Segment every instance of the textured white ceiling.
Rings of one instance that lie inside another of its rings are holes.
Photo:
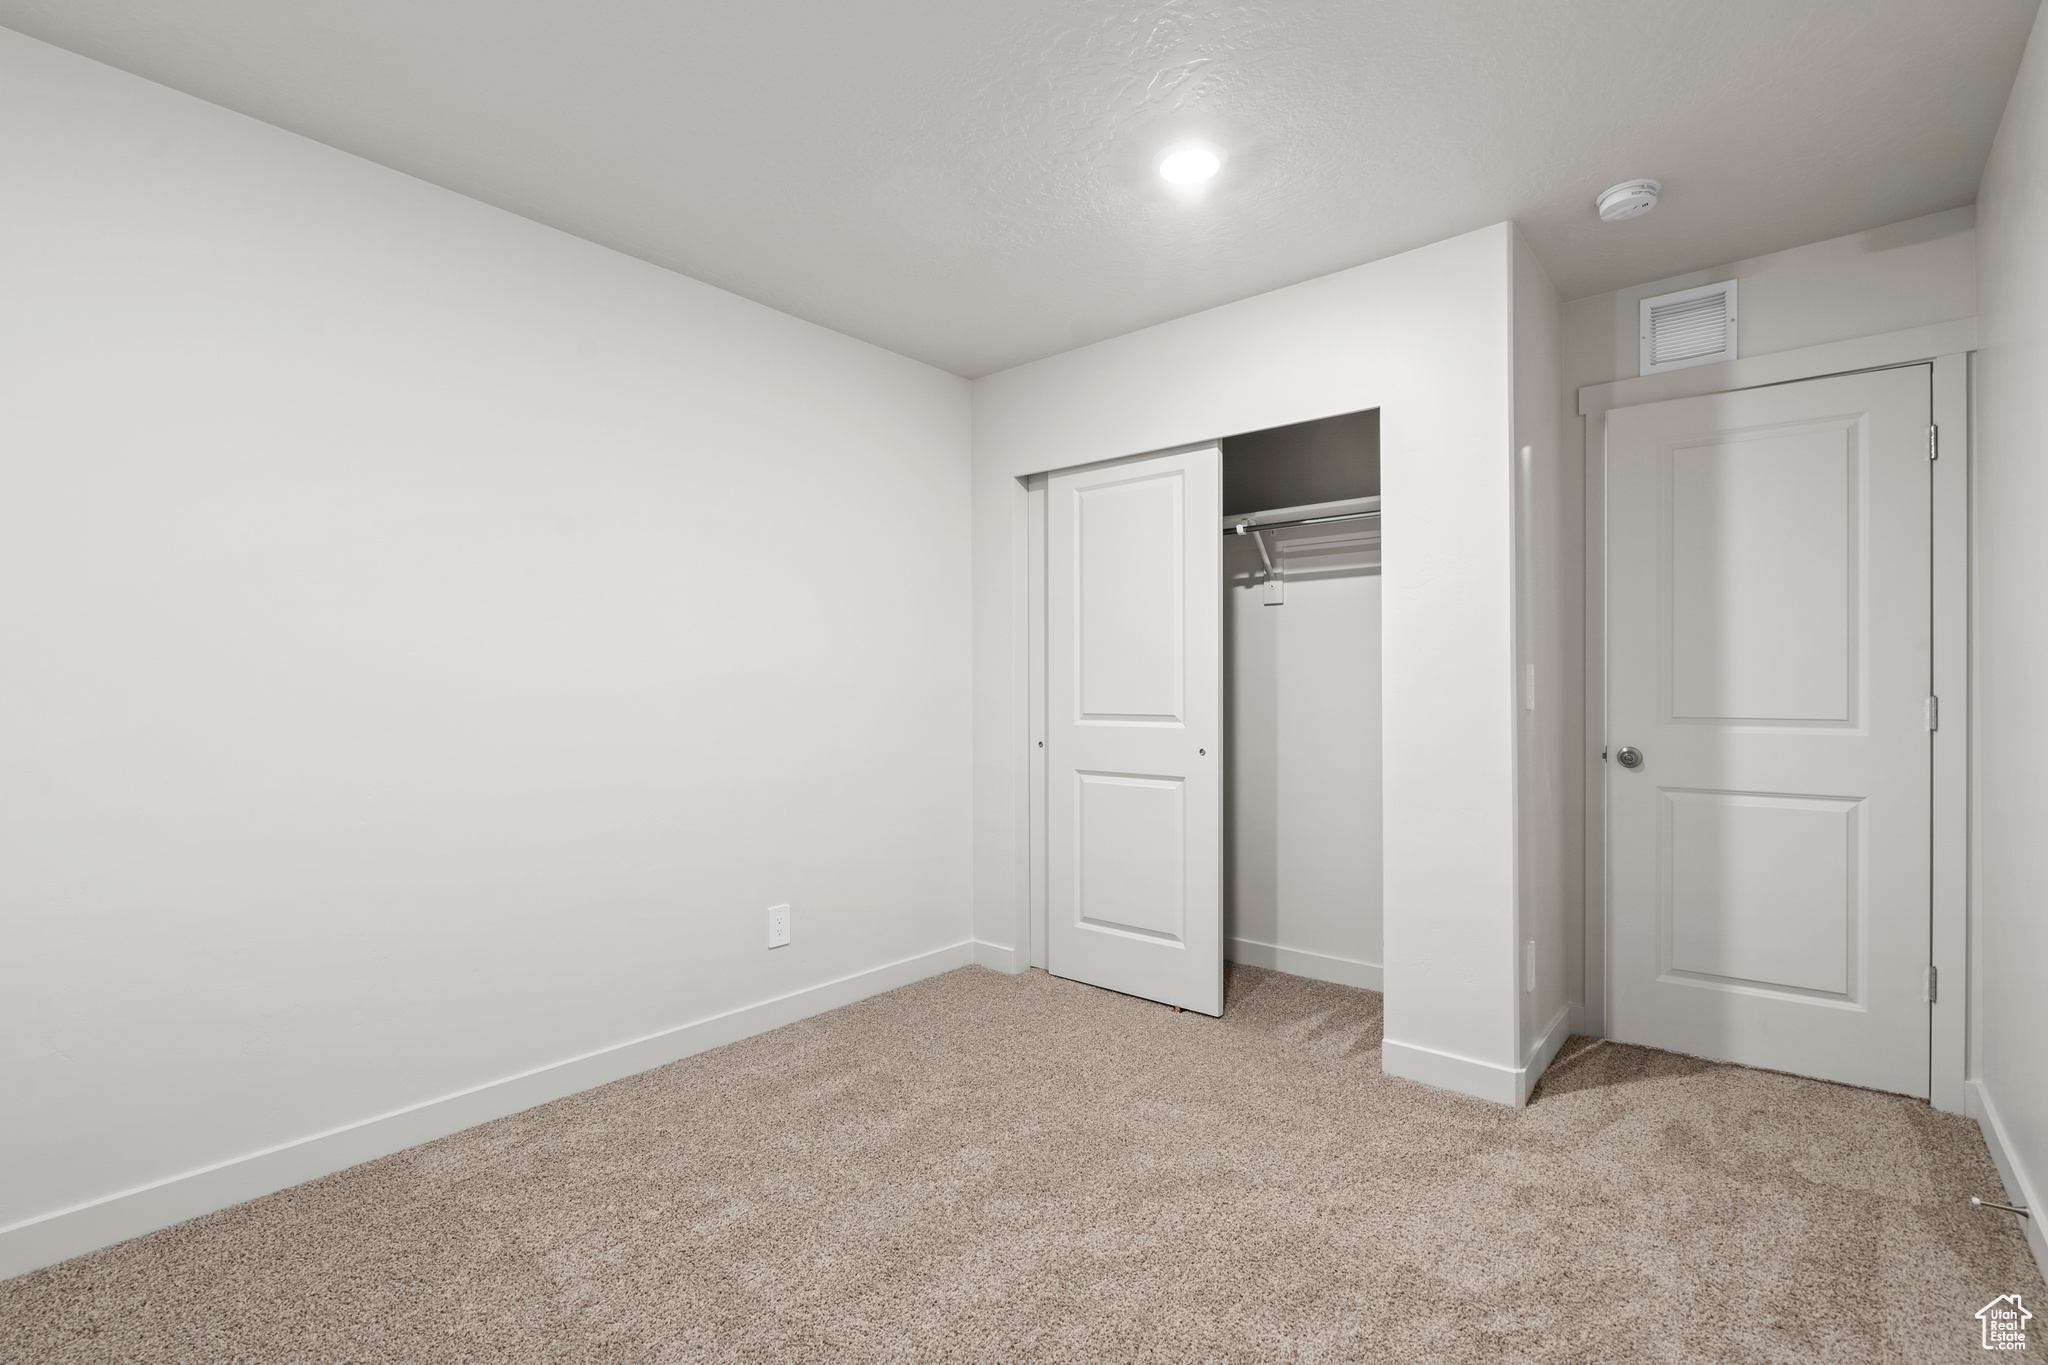
[[[0,0],[1,24],[970,377],[1511,218],[1519,222],[1567,299],[1970,203],[2039,0],[1276,0],[1272,3],[916,0]],[[1230,164],[1199,200],[1177,199],[1150,171],[1162,143],[1195,133],[1226,145]],[[1609,184],[1642,175],[1666,182],[1659,209],[1627,224],[1599,223],[1591,199]]]

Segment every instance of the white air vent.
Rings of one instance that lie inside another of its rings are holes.
[[[1678,368],[1732,359],[1737,357],[1737,298],[1734,280],[1643,299],[1640,303],[1640,373],[1646,375]]]

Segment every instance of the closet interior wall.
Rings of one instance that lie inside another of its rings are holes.
[[[1230,960],[1369,989],[1383,989],[1381,708],[1380,691],[1381,590],[1377,520],[1354,520],[1268,533],[1265,556],[1253,536],[1225,536],[1225,711],[1229,731],[1224,818],[1226,951]],[[1225,522],[1276,521],[1371,507],[1378,494],[1378,412],[1374,410],[1224,440]],[[1269,591],[1266,557],[1278,567],[1279,592]]]

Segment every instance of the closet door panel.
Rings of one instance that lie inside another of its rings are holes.
[[[1074,608],[1077,624],[1078,717],[1086,723],[1184,723],[1186,585],[1183,579],[1184,471],[1174,469],[1105,485],[1073,489],[1075,520]]]
[[[1135,775],[1076,772],[1076,840],[1078,859],[1076,918],[1083,925],[1149,935],[1171,944],[1183,944],[1186,917],[1185,836],[1185,781]]]
[[[1047,534],[1047,962],[1052,973],[1214,1015],[1222,1008],[1221,803],[1221,453],[1212,446],[1049,477]]]

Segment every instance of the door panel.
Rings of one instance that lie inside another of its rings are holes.
[[[1850,953],[1861,908],[1856,879],[1860,802],[1743,794],[1666,791],[1668,843],[1662,862],[1668,871],[1669,972],[1706,980],[1722,980],[1766,989],[1785,988],[1847,996],[1850,992]]]
[[[1851,662],[1848,651],[1856,583],[1852,510],[1856,502],[1854,431],[1834,424],[1819,430],[1766,428],[1735,439],[1674,448],[1671,459],[1673,715],[1696,719],[1846,720]]]
[[[1145,935],[1175,945],[1184,945],[1186,913],[1185,782],[1180,779],[1152,779],[1134,775],[1077,772],[1077,844],[1080,866],[1077,882],[1076,917],[1085,926]]]
[[[1079,716],[1087,722],[1182,724],[1185,680],[1182,521],[1185,496],[1183,471],[1175,470],[1071,490],[1076,540],[1074,599],[1078,625]]]
[[[1626,1041],[1917,1095],[1927,1094],[1931,740],[1923,719],[1931,682],[1930,368],[1917,366],[1616,410],[1608,419],[1610,963],[1613,1034]],[[1641,750],[1644,762],[1633,771],[1611,760],[1623,745]]]
[[[1049,477],[1047,511],[1047,965],[1054,974],[1213,1014],[1222,1008],[1221,839],[1221,616],[1220,451],[1214,446]]]

